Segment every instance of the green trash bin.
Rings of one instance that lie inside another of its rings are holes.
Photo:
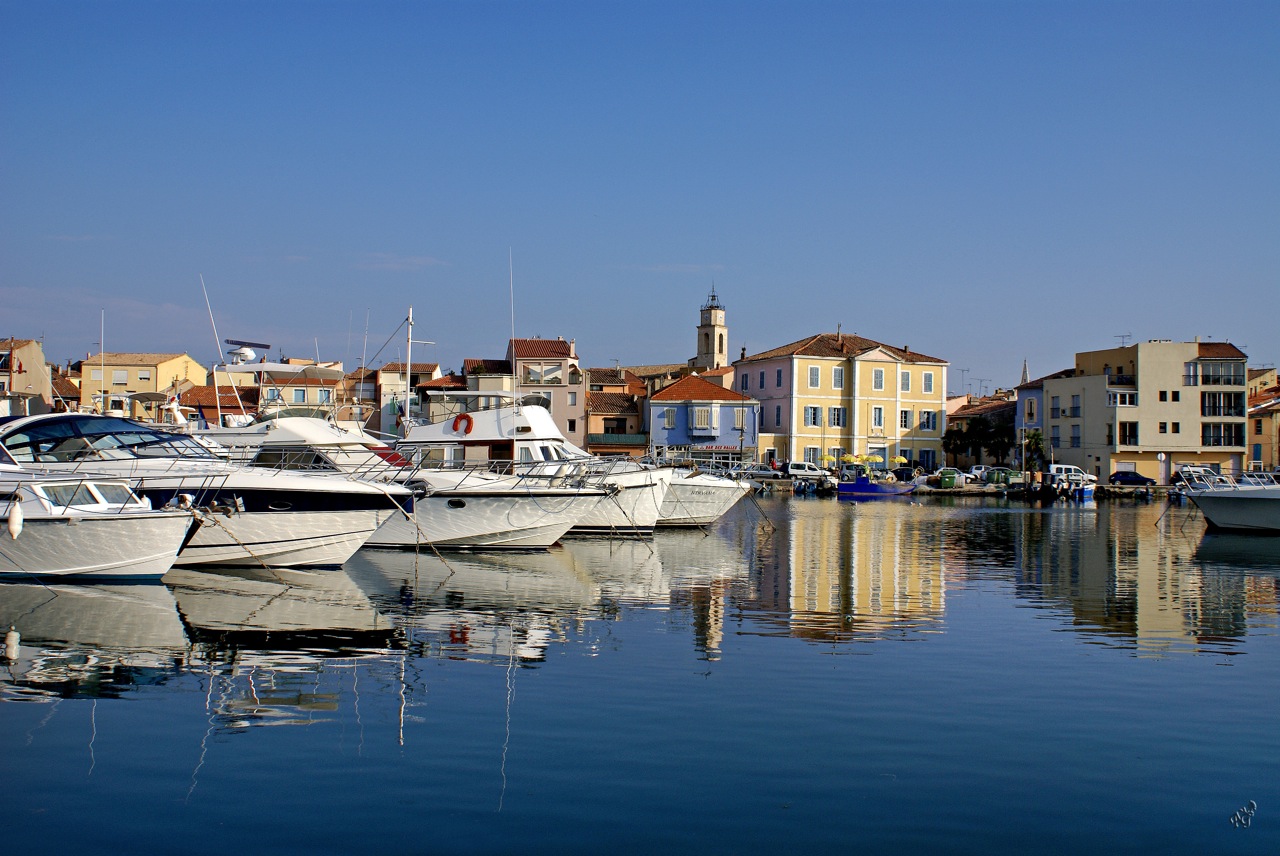
[[[956,485],[956,474],[953,472],[944,472],[939,477],[939,487],[945,489],[954,488]]]

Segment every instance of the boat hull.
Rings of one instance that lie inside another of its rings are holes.
[[[912,493],[916,487],[914,483],[902,482],[872,481],[868,479],[858,479],[851,482],[840,482],[837,491],[839,497],[877,497],[898,496]]]
[[[203,565],[247,566],[254,567],[329,568],[341,566],[396,512],[389,507],[383,510],[369,509],[306,512],[260,513],[251,512],[211,513],[174,564],[180,567]]]
[[[370,547],[401,548],[429,546],[441,549],[474,550],[544,550],[554,544],[607,497],[601,492],[568,491],[560,493],[535,493],[514,490],[487,492],[442,492],[415,499],[413,512],[397,514],[382,524],[368,541]]]
[[[1235,488],[1200,491],[1188,491],[1187,495],[1201,511],[1210,527],[1217,530],[1246,532],[1275,535],[1280,534],[1280,488],[1240,486]]]
[[[653,534],[670,481],[670,473],[659,470],[639,469],[632,472],[609,474],[608,483],[618,489],[616,493],[603,499],[566,534],[578,537],[648,537]]]
[[[155,511],[82,516],[74,515],[26,518],[19,536],[13,539],[7,532],[0,532],[0,577],[59,577],[113,579],[158,579],[173,565],[192,525],[192,515],[188,513]]]
[[[721,517],[750,491],[750,485],[744,482],[702,474],[685,476],[677,475],[671,481],[661,507],[657,526],[704,526],[713,523]]]

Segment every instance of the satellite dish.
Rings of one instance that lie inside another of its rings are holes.
[[[228,356],[230,357],[233,364],[241,364],[251,362],[257,355],[253,349],[248,347],[243,346],[229,352]]]

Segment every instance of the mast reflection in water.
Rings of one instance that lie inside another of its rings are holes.
[[[0,679],[0,741],[15,848],[106,853],[176,841],[189,853],[305,851],[586,852],[612,847],[641,851],[768,853],[834,848],[902,852],[1274,852],[1280,844],[1272,807],[1280,806],[1280,744],[1270,719],[1280,699],[1277,618],[1280,540],[1208,535],[1192,509],[1132,503],[1034,508],[992,500],[843,501],[777,498],[742,504],[708,531],[662,531],[652,540],[571,540],[547,553],[486,555],[362,550],[340,571],[178,570],[158,585],[89,586],[18,583],[0,586],[0,622],[9,629]],[[1253,804],[1248,827],[1228,821]]]

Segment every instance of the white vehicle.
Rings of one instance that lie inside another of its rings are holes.
[[[1046,479],[1050,484],[1079,486],[1086,485],[1096,485],[1097,477],[1086,472],[1077,466],[1060,464],[1050,464]]]
[[[982,485],[986,480],[986,474],[993,468],[986,465],[974,465],[967,474],[968,479]]]
[[[789,462],[786,468],[786,474],[794,479],[804,479],[834,487],[838,482],[828,471],[809,461]]]

